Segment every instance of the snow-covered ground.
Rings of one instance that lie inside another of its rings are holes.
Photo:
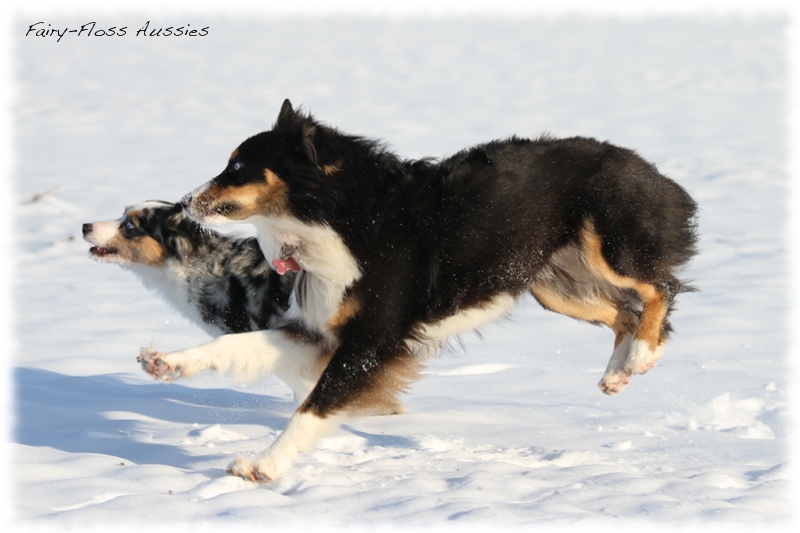
[[[776,18],[699,17],[681,18],[327,18],[155,16],[103,13],[98,26],[128,26],[128,36],[54,39],[22,37],[28,18],[15,22],[14,195],[14,354],[8,354],[14,391],[12,470],[14,524],[30,527],[223,523],[268,527],[293,525],[530,525],[783,524],[792,514],[787,412],[789,388],[787,206],[789,192],[787,126],[788,70],[786,21]],[[444,156],[471,144],[514,134],[590,135],[636,149],[690,191],[701,205],[701,252],[686,273],[702,291],[681,296],[673,321],[677,332],[657,368],[612,398],[595,387],[612,349],[611,333],[542,310],[530,300],[507,320],[464,338],[463,347],[437,358],[404,400],[408,415],[354,419],[272,486],[256,486],[224,473],[234,453],[252,454],[269,446],[294,409],[289,390],[275,379],[242,385],[217,375],[166,385],[153,382],[134,362],[140,346],[152,343],[165,351],[191,346],[208,339],[119,268],[90,261],[79,229],[83,222],[118,217],[124,206],[149,198],[174,200],[217,173],[240,140],[271,125],[285,96],[342,130],[385,139],[403,157]],[[133,35],[149,18],[151,26],[210,27],[204,38],[146,38]],[[54,17],[47,24],[77,27],[90,19]]]

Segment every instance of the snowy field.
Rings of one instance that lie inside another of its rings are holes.
[[[778,527],[792,516],[788,412],[789,374],[788,165],[786,21],[776,17],[415,19],[138,16],[106,13],[97,26],[129,26],[124,38],[24,38],[24,29],[35,20],[17,19],[14,28],[15,85],[13,202],[15,350],[8,356],[14,388],[10,511],[17,526],[80,530],[96,526],[219,524],[259,527],[322,526],[631,526],[680,525]],[[463,338],[463,346],[430,362],[426,376],[403,398],[408,414],[352,420],[272,486],[257,486],[224,473],[235,453],[254,454],[272,443],[294,409],[289,389],[274,379],[244,385],[214,374],[167,385],[153,382],[134,361],[140,347],[153,343],[162,350],[185,348],[209,339],[119,268],[90,261],[80,230],[83,222],[119,217],[124,206],[151,198],[174,200],[219,172],[239,141],[271,126],[285,97],[345,131],[386,139],[404,157],[443,156],[475,143],[513,135],[588,135],[633,148],[687,188],[701,206],[700,254],[685,273],[702,291],[681,296],[673,321],[676,333],[658,367],[612,398],[596,387],[612,349],[612,333],[544,311],[528,300],[507,320]],[[137,38],[133,33],[149,19],[151,27],[187,24],[210,29],[206,38]],[[90,19],[52,18],[53,26],[78,27]]]

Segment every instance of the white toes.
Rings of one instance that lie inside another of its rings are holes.
[[[230,464],[227,470],[227,473],[255,483],[266,483],[272,480],[272,479],[259,471],[254,463],[238,455],[235,460]]]
[[[602,392],[608,395],[613,395],[621,391],[626,387],[630,380],[630,374],[620,373],[615,373],[613,374],[606,374],[598,385]]]
[[[625,336],[613,352],[603,377],[597,386],[606,394],[612,395],[622,391],[628,384],[632,375],[643,374],[652,369],[663,354],[663,346],[659,346],[653,351],[647,342],[635,338],[630,334]]]
[[[630,353],[624,367],[626,371],[632,374],[643,374],[652,369],[663,354],[663,346],[659,346],[653,351],[647,342],[638,339],[633,341]]]
[[[157,380],[168,382],[181,376],[181,371],[180,367],[173,367],[164,360],[166,356],[157,350],[152,346],[140,348],[140,354],[137,358],[137,362],[139,362],[145,372],[152,376]]]
[[[598,385],[605,394],[613,395],[623,390],[630,380],[630,373],[624,369],[630,353],[633,335],[627,334],[616,347],[610,359],[602,379]]]

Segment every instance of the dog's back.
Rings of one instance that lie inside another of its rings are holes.
[[[498,256],[501,271],[505,262],[513,273],[520,270],[513,265],[524,264],[527,272],[537,271],[557,249],[571,243],[576,243],[587,220],[591,220],[602,242],[604,257],[615,272],[647,282],[658,283],[666,280],[695,253],[695,202],[678,184],[662,175],[633,151],[587,138],[552,139],[546,137],[535,140],[515,139],[484,144],[458,154],[442,163],[446,173],[442,194],[447,200],[447,211],[440,218],[452,227],[470,228],[474,231],[447,232],[448,242],[446,254],[454,268],[481,273],[489,269],[469,269],[470,262],[482,250]],[[505,277],[494,268],[496,278]]]

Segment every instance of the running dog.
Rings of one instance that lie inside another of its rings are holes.
[[[182,315],[214,337],[225,334],[255,331],[277,327],[283,324],[283,316],[287,309],[294,275],[282,276],[270,268],[255,238],[231,238],[209,230],[189,219],[182,204],[162,201],[148,201],[126,208],[120,219],[82,224],[83,238],[92,245],[89,251],[91,257],[103,263],[114,263],[138,275],[146,287],[154,290]],[[308,384],[300,386],[291,372],[287,381],[301,400],[311,388]]]
[[[607,326],[614,332],[614,349],[599,388],[609,395],[623,390],[632,375],[648,372],[658,361],[671,330],[668,320],[676,294],[691,289],[675,275],[696,252],[696,204],[686,191],[632,151],[589,138],[511,138],[474,146],[443,160],[402,161],[377,141],[342,133],[297,110],[286,100],[272,129],[247,138],[232,154],[223,172],[183,198],[190,217],[204,224],[253,223],[262,252],[277,268],[298,267],[284,326],[278,329],[223,336],[196,348],[164,354],[144,347],[138,359],[146,372],[161,380],[187,377],[207,369],[245,369],[256,374],[291,364],[316,380],[316,385],[272,446],[254,460],[237,457],[228,472],[260,483],[275,479],[287,471],[300,451],[309,450],[340,418],[380,406],[397,405],[396,395],[417,377],[422,361],[451,337],[507,314],[519,298],[530,292],[545,308],[577,319]]]

